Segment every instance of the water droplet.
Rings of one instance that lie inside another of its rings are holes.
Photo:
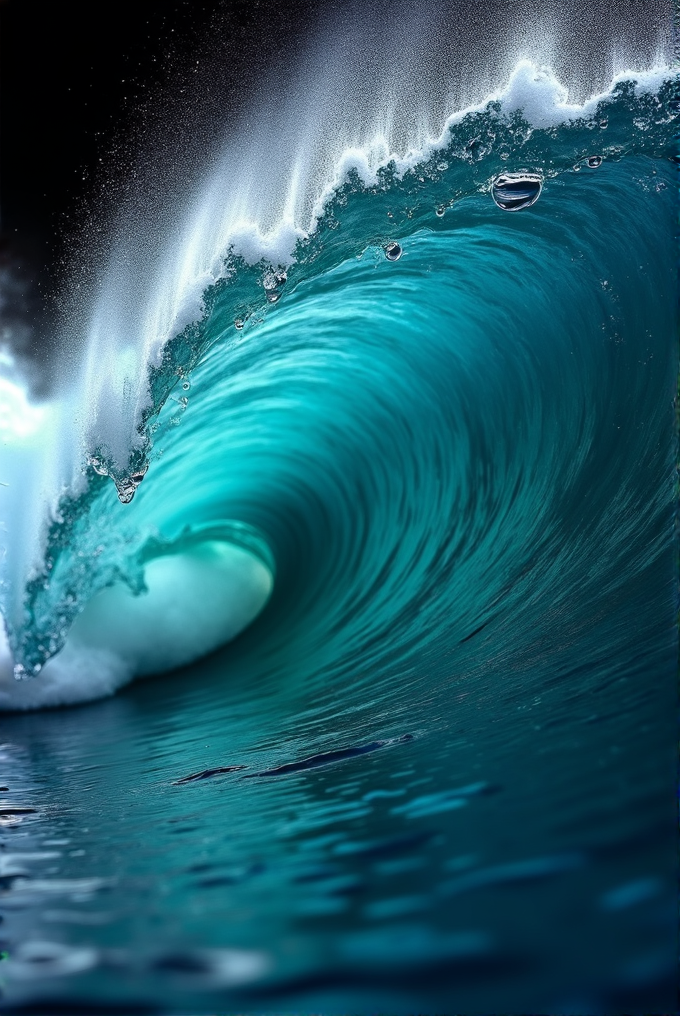
[[[130,476],[123,479],[115,483],[119,501],[123,504],[127,504],[131,502],[135,493],[137,485]]]
[[[244,326],[244,321],[240,318],[236,318],[234,322],[234,325],[237,330],[242,330]]]
[[[88,457],[88,464],[91,465],[94,470],[98,475],[107,476],[108,474],[108,468],[101,457],[94,455]]]
[[[148,469],[148,463],[145,462],[136,470],[129,475],[116,480],[114,480],[119,500],[122,504],[127,504],[131,502],[134,496],[137,487],[142,481]]]
[[[402,254],[402,247],[396,242],[389,242],[384,248],[386,258],[390,261],[398,261]]]
[[[131,473],[130,479],[137,485],[142,482],[147,472],[149,467],[148,462],[143,462],[135,471]]]
[[[266,273],[263,279],[263,285],[268,302],[273,303],[277,302],[281,295],[279,291],[283,286],[287,279],[287,275],[285,271],[270,271]]]
[[[191,386],[190,382],[186,381],[182,384],[182,389],[186,391],[188,391],[189,390]]]
[[[538,199],[541,193],[543,182],[542,178],[539,174],[517,173],[502,174],[495,178],[492,184],[492,197],[497,206],[503,210],[512,211],[521,210],[532,206]]]
[[[446,205],[441,205],[436,208],[435,213],[438,217],[443,217],[445,213],[446,209]]]
[[[588,167],[594,169],[599,168],[603,161],[601,156],[592,156],[587,159],[587,163]]]

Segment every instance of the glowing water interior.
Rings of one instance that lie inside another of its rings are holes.
[[[272,232],[262,233],[239,190],[226,204],[218,195],[230,162],[219,164],[179,235],[140,281],[138,260],[110,269],[89,321],[84,366],[51,404],[33,407],[17,384],[5,378],[3,505],[8,536],[3,564],[3,608],[9,639],[2,666],[4,703],[13,707],[70,702],[106,695],[132,677],[185,665],[238,634],[268,603],[275,568],[285,570],[297,539],[302,600],[313,594],[327,615],[318,630],[321,641],[352,599],[370,609],[352,608],[365,646],[424,597],[419,640],[435,643],[444,615],[450,632],[493,616],[493,606],[526,566],[524,546],[541,569],[529,579],[535,597],[561,574],[560,597],[568,587],[571,559],[556,520],[569,497],[586,497],[612,561],[626,552],[631,525],[652,557],[657,543],[641,521],[661,510],[662,492],[630,516],[625,488],[575,494],[590,483],[589,460],[605,454],[601,440],[631,441],[615,397],[601,406],[602,385],[615,384],[631,343],[656,298],[645,286],[671,285],[663,236],[666,161],[647,171],[647,160],[663,157],[673,112],[663,69],[617,82],[608,94],[575,107],[551,74],[523,61],[500,94],[449,119],[440,137],[399,157],[380,138],[364,149],[347,149],[318,196],[306,229],[296,173],[288,209]],[[538,208],[509,218],[489,182],[518,167],[544,187]],[[648,371],[632,379],[628,399],[664,362],[652,345],[668,334],[669,303],[662,298],[641,350]],[[196,542],[199,527],[218,527],[223,518],[236,518],[247,542]],[[636,444],[655,440],[668,419],[668,402],[659,401]],[[634,236],[635,261],[648,262],[629,308],[626,280],[639,269],[623,254]],[[16,677],[41,672],[37,683],[12,685],[12,655]],[[635,180],[638,172],[660,178],[648,185]],[[397,238],[396,259],[384,252]],[[192,539],[192,551],[173,549]],[[648,226],[657,213],[660,233]],[[351,645],[351,624],[341,637]]]
[[[572,107],[551,76],[523,63],[497,99],[451,119],[437,143],[391,160],[388,146],[350,151],[317,188],[294,190],[279,230],[257,229],[245,195],[232,204],[221,199],[226,160],[148,263],[113,256],[54,400],[36,407],[6,363],[2,385],[2,608],[9,634],[0,687],[4,718],[1,882],[7,1012],[501,1012],[595,1013],[669,1011],[675,1003],[675,688],[677,577],[674,570],[677,84],[668,73],[623,76],[606,95]],[[523,172],[530,206],[508,212],[492,180]],[[135,676],[177,668],[84,709],[31,712],[32,707],[102,698]]]

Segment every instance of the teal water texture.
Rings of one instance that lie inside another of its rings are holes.
[[[143,590],[146,560],[179,551],[182,539],[197,542],[202,528],[252,552],[259,563],[252,611],[275,589],[266,610],[267,652],[279,652],[296,618],[310,643],[299,657],[302,668],[380,668],[395,655],[408,667],[413,652],[449,653],[482,624],[511,625],[510,646],[523,647],[560,616],[589,619],[666,551],[672,502],[674,365],[668,353],[674,326],[673,131],[672,86],[637,95],[632,83],[621,83],[590,116],[549,128],[532,129],[519,111],[509,118],[498,102],[452,126],[448,143],[401,175],[389,163],[367,187],[355,171],[331,198],[313,235],[300,241],[287,275],[232,256],[225,277],[204,294],[204,316],[169,343],[149,376],[151,397],[140,424],[143,441],[127,465],[108,464],[120,490],[137,491],[123,511],[110,481],[90,470],[87,491],[63,500],[49,536],[45,562],[29,584],[22,607],[5,610],[19,668],[36,671],[61,647],[75,617],[98,589],[115,580]],[[491,202],[488,183],[500,172],[520,168],[545,175],[540,202],[520,213],[504,213]],[[93,697],[144,670],[133,650],[123,665],[69,697]],[[401,243],[401,259],[387,261],[383,248],[389,240]],[[178,648],[177,664],[201,653],[192,646]],[[148,466],[138,490],[128,478]]]
[[[7,763],[28,804],[38,801],[47,772],[54,804],[15,827],[37,851],[70,841],[86,858],[63,857],[34,884],[15,875],[8,897],[28,934],[51,892],[53,953],[41,966],[51,998],[110,998],[159,1011],[493,1011],[664,1011],[672,992],[668,894],[673,882],[672,753],[658,747],[670,742],[677,594],[674,568],[676,336],[676,87],[672,81],[649,93],[623,82],[587,116],[540,129],[494,105],[455,122],[443,146],[402,174],[388,164],[370,186],[351,172],[285,270],[231,256],[225,277],[204,294],[205,315],[170,342],[151,373],[152,400],[122,485],[149,465],[126,506],[110,477],[89,472],[87,489],[69,500],[52,527],[45,568],[28,587],[24,620],[10,630],[16,658],[30,671],[58,649],[79,611],[106,582],[142,603],[153,562],[183,558],[157,581],[181,584],[176,598],[220,614],[202,646],[189,645],[180,620],[160,635],[152,619],[124,662],[92,653],[66,697],[70,702],[107,693],[139,672],[163,669],[213,648],[234,603],[200,593],[225,556],[257,616],[229,647],[174,676],[155,678],[89,710],[12,718],[13,739],[24,747]],[[541,198],[525,211],[504,212],[491,200],[490,181],[501,172],[542,173]],[[9,958],[18,1013],[41,957],[28,949]],[[101,802],[96,823],[90,816],[89,791]],[[384,256],[389,241],[402,247],[397,261]],[[17,688],[40,686],[48,668]],[[117,472],[99,448],[98,468]]]

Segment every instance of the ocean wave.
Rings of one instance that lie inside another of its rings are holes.
[[[238,640],[254,671],[296,664],[297,673],[340,682],[347,673],[365,672],[367,681],[395,679],[430,664],[476,674],[501,653],[510,667],[537,661],[557,626],[566,645],[590,626],[599,631],[589,652],[605,652],[612,667],[623,647],[612,606],[660,561],[672,525],[674,368],[666,356],[675,323],[672,213],[677,87],[668,68],[619,76],[609,92],[574,106],[552,74],[524,62],[501,92],[449,118],[439,137],[399,155],[384,137],[344,152],[312,198],[300,199],[293,173],[286,214],[269,231],[250,216],[242,194],[226,202],[228,158],[189,204],[192,210],[171,241],[158,237],[158,259],[110,266],[87,331],[84,355],[53,403],[34,407],[15,378],[4,378],[2,516],[7,528],[1,605],[9,637],[0,666],[0,706],[20,709],[82,701],[110,693],[133,677],[186,665],[256,623]],[[507,173],[531,174],[543,183],[539,201],[512,216],[493,203],[492,181]],[[306,222],[295,209],[312,207]]]

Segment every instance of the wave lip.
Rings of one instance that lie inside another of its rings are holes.
[[[394,505],[406,496],[411,466],[418,470],[420,496],[436,471],[431,498],[451,497],[444,512],[480,488],[464,475],[464,449],[486,444],[485,423],[472,408],[488,397],[499,359],[547,419],[508,458],[508,469],[567,404],[566,377],[585,372],[571,388],[575,406],[589,390],[590,378],[612,369],[607,357],[588,374],[585,367],[610,340],[612,363],[624,357],[617,345],[637,310],[621,311],[627,295],[619,280],[634,233],[641,251],[649,243],[649,222],[658,221],[669,169],[670,89],[647,99],[639,83],[608,96],[606,110],[587,122],[581,115],[593,105],[570,106],[550,75],[526,63],[517,68],[502,103],[450,119],[447,146],[428,162],[392,164],[368,186],[356,161],[287,272],[273,270],[268,261],[232,256],[219,282],[203,291],[204,315],[158,351],[144,330],[150,315],[140,317],[139,357],[124,348],[106,414],[97,415],[97,392],[88,388],[52,407],[30,438],[31,468],[42,482],[44,430],[51,430],[71,474],[49,462],[54,489],[67,490],[47,536],[44,566],[36,559],[25,587],[15,580],[37,540],[16,539],[26,502],[31,526],[50,497],[21,474],[30,456],[14,431],[12,490],[0,492],[10,509],[13,589],[3,588],[3,606],[19,664],[42,672],[37,682],[3,683],[1,703],[56,704],[104,695],[134,676],[182,666],[237,634],[266,604],[274,582],[271,561],[230,534],[201,530],[202,546],[171,543],[178,530],[225,514],[248,520],[280,551],[300,520],[312,518],[299,549],[323,544],[344,576],[341,547],[352,557],[355,532],[384,510],[383,532],[367,541],[361,566],[380,561],[381,538],[390,539],[394,520],[381,497],[394,488]],[[104,430],[113,428],[121,455],[130,455],[130,432],[152,461],[133,502],[121,509],[82,432],[74,445],[67,418],[85,399]],[[545,179],[544,200],[524,216],[501,216],[491,201],[492,181],[520,172]],[[411,526],[415,548],[402,585],[381,579],[380,597],[409,600],[413,575],[436,520],[430,519],[420,534]],[[295,587],[309,600],[304,581],[332,613],[338,606],[336,571],[329,566],[327,588],[310,569]],[[536,92],[534,105],[575,123],[555,130],[535,130],[525,118],[525,96]],[[357,468],[370,447],[380,448],[362,497],[344,501],[347,478],[360,486]],[[583,408],[583,440],[563,469],[576,476],[600,402],[596,397]],[[461,624],[460,644],[486,628],[489,612],[482,603]],[[552,358],[563,354],[570,356],[560,367],[559,397],[548,404],[543,397]],[[545,265],[562,266],[550,283],[551,304],[562,294],[564,313],[544,313]],[[636,173],[654,160],[656,180],[623,182],[629,154]],[[573,172],[596,151],[604,167],[596,174]],[[340,494],[315,518],[330,476]],[[163,285],[170,285],[185,237],[181,234]],[[207,249],[212,235],[199,230],[191,251]],[[135,414],[141,404],[154,410],[140,430]],[[410,518],[423,520],[428,511],[414,498]],[[426,405],[437,437],[419,426]],[[353,462],[345,462],[346,448],[362,432]],[[132,593],[138,568],[145,572],[146,589]],[[507,424],[499,419],[490,448],[497,446]],[[485,510],[481,501],[469,509],[479,526]],[[369,628],[378,612],[375,599],[364,613]],[[89,369],[98,367],[96,341],[88,350]],[[553,336],[549,352],[531,328]],[[567,251],[582,250],[581,275]],[[446,399],[435,393],[444,376],[449,377]],[[525,469],[507,481],[525,486]],[[82,453],[91,466],[71,468]],[[665,305],[653,313],[662,328]],[[547,476],[548,458],[535,476]],[[351,594],[368,607],[360,589]],[[393,460],[392,441],[403,450]],[[510,408],[521,419],[524,405]]]

